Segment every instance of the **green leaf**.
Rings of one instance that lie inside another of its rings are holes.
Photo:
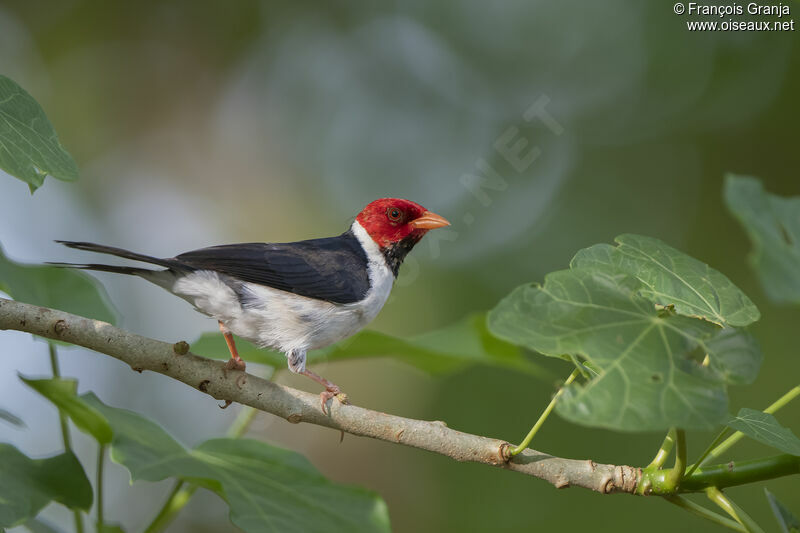
[[[61,533],[61,531],[54,526],[48,522],[41,520],[37,518],[33,518],[24,523],[22,527],[23,527],[32,533]]]
[[[56,132],[39,104],[24,89],[7,77],[0,75],[0,168],[27,183],[32,192],[42,185],[46,176],[50,175],[60,180],[73,181],[78,179],[78,168],[72,157],[59,142]]]
[[[734,329],[722,329],[708,321],[679,315],[669,309],[660,309],[653,301],[653,286],[616,269],[577,267],[548,274],[543,286],[529,285],[518,287],[489,313],[489,329],[498,337],[553,357],[584,360],[601,374],[586,382],[569,385],[557,404],[557,413],[572,421],[584,425],[631,431],[664,430],[672,426],[709,429],[724,421],[727,410],[726,383],[750,382],[755,376],[762,355],[752,338]],[[701,364],[708,356],[708,365]]]
[[[308,355],[308,363],[312,365],[324,361],[328,362],[371,357],[392,357],[430,373],[452,372],[471,364],[479,364],[510,368],[549,380],[556,379],[551,373],[532,361],[518,347],[494,337],[487,329],[485,314],[474,314],[452,325],[409,339],[405,339],[369,330],[364,330],[345,340],[325,349],[312,351]],[[265,349],[261,349],[246,341],[237,338],[236,343],[240,356],[245,360],[282,368],[286,366],[285,354]],[[230,356],[222,334],[216,332],[203,334],[199,339],[191,344],[192,352],[214,359],[226,359]]]
[[[605,271],[620,271],[635,277],[645,285],[641,290],[642,296],[663,307],[672,306],[678,314],[703,318],[720,325],[745,326],[759,319],[761,315],[753,302],[724,275],[706,264],[683,253],[657,239],[636,235],[627,234],[616,237],[617,246],[598,244],[578,252],[570,264],[571,268],[593,268]]]
[[[789,454],[800,456],[800,439],[793,434],[791,430],[780,425],[773,415],[760,411],[742,407],[736,417],[731,416],[725,424],[755,440]]]
[[[111,323],[116,323],[116,317],[105,290],[94,278],[74,269],[16,263],[5,257],[0,247],[0,291],[4,292],[16,300],[44,307],[53,308]]]
[[[302,455],[254,440],[240,439],[216,439],[205,442],[188,451],[156,424],[133,412],[104,405],[91,393],[80,398],[105,416],[113,429],[111,457],[130,471],[133,480],[159,481],[171,477],[187,479],[216,492],[229,504],[232,523],[247,532],[281,532],[328,531],[333,532],[390,531],[387,506],[375,493],[361,488],[336,484],[326,479]]]
[[[53,500],[73,509],[89,510],[92,504],[92,488],[77,458],[70,451],[45,459],[31,459],[9,444],[0,444],[0,487],[0,527],[11,527],[19,525],[36,516],[40,510]]]
[[[24,421],[15,415],[3,409],[0,409],[0,420],[3,420],[15,426],[20,427],[25,427]]]
[[[717,372],[725,383],[736,385],[745,385],[753,383],[758,374],[763,358],[762,352],[757,341],[750,333],[734,328],[724,328],[716,333],[713,337],[705,342],[705,348],[708,353],[715,354],[709,360],[711,368]]]
[[[37,392],[49,400],[64,414],[69,417],[80,430],[91,435],[101,444],[107,444],[111,442],[112,436],[111,428],[106,419],[100,412],[88,405],[77,396],[77,381],[73,379],[52,378],[48,379],[30,379],[20,376],[21,380]]]
[[[777,303],[791,303],[800,304],[800,196],[792,197],[782,197],[767,193],[759,180],[751,177],[728,175],[726,179],[724,194],[726,205],[733,216],[739,220],[751,240],[753,247],[749,259],[769,299]]]
[[[780,526],[783,533],[800,533],[800,520],[779,501],[769,490],[765,488],[764,491],[771,508]]]

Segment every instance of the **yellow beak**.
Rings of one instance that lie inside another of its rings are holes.
[[[445,218],[430,211],[426,211],[419,217],[409,223],[415,229],[433,229],[451,225]]]

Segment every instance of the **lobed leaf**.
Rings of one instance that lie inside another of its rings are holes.
[[[486,325],[485,314],[473,314],[454,324],[410,339],[406,339],[370,330],[364,330],[345,340],[325,349],[312,351],[308,355],[308,363],[312,365],[323,361],[332,362],[350,359],[373,357],[391,357],[430,373],[452,372],[471,364],[479,364],[510,368],[545,379],[553,379],[552,374],[525,356],[521,349],[492,335]],[[245,360],[269,365],[279,369],[286,367],[286,358],[284,354],[266,349],[261,349],[246,341],[236,338],[237,348],[241,357]],[[229,353],[222,335],[216,332],[203,334],[199,339],[191,344],[192,351],[197,354],[216,359],[229,359]]]
[[[10,78],[0,75],[0,169],[28,184],[32,192],[42,185],[47,175],[66,181],[78,180],[78,168],[72,157],[59,142],[56,132],[39,104],[23,89]]]
[[[605,271],[617,270],[635,277],[645,285],[641,290],[642,296],[663,307],[672,306],[678,314],[702,318],[720,325],[745,326],[759,319],[761,314],[751,300],[723,274],[704,263],[667,245],[658,239],[625,233],[615,238],[618,245],[598,244],[578,252],[570,264],[571,268],[594,268]]]
[[[709,366],[720,376],[725,383],[735,385],[745,385],[753,383],[758,374],[763,358],[760,346],[754,337],[748,332],[734,328],[723,328],[704,343],[706,351],[714,356],[709,358]]]
[[[4,292],[16,300],[44,307],[53,308],[111,323],[116,323],[116,314],[103,287],[93,278],[78,270],[46,266],[21,264],[6,258],[0,247],[0,291]]]
[[[663,430],[673,426],[708,429],[724,421],[727,410],[726,384],[745,383],[754,379],[761,361],[760,351],[751,336],[732,328],[721,328],[708,321],[680,315],[653,302],[654,288],[662,287],[661,282],[648,284],[609,264],[577,260],[571,269],[547,274],[544,286],[528,285],[517,288],[491,311],[488,319],[490,331],[502,339],[554,357],[583,360],[600,373],[585,383],[575,383],[566,388],[556,407],[559,414],[576,423],[629,431]],[[721,317],[737,316],[734,309],[732,313],[720,312]]]
[[[77,394],[77,381],[73,379],[52,378],[46,379],[30,379],[19,376],[23,382],[50,401],[58,408],[60,412],[69,417],[80,430],[91,435],[101,444],[107,444],[111,442],[112,436],[111,428],[106,419],[103,415],[80,399]]]
[[[766,497],[783,533],[800,533],[800,520],[772,494],[767,488],[764,489]]]
[[[760,411],[747,408],[742,408],[736,416],[729,417],[726,425],[740,432],[757,441],[789,454],[800,456],[800,440],[791,430],[780,425],[773,415]]]
[[[11,527],[22,524],[37,515],[39,511],[53,500],[73,509],[89,510],[93,499],[92,488],[78,460],[70,451],[45,459],[31,459],[9,444],[0,444],[0,487],[0,528]]]
[[[777,303],[791,303],[800,304],[800,196],[786,198],[767,193],[759,180],[751,177],[728,175],[725,182],[724,196],[726,205],[733,216],[739,220],[750,238],[753,247],[749,259],[769,299]]]
[[[378,495],[365,489],[333,483],[325,478],[300,454],[258,441],[245,439],[214,439],[203,443],[193,449],[186,449],[155,423],[133,412],[104,405],[93,394],[85,394],[79,399],[105,416],[113,431],[111,457],[130,471],[133,480],[159,481],[171,477],[191,480],[217,493],[229,504],[232,523],[246,532],[296,532],[312,531],[381,532],[390,530],[387,507]]]

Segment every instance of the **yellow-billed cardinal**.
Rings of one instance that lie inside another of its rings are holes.
[[[217,319],[231,354],[227,368],[243,370],[246,366],[237,353],[232,333],[264,347],[279,350],[286,354],[290,371],[308,376],[325,387],[320,396],[324,413],[327,400],[342,392],[338,386],[305,368],[307,350],[322,348],[354,334],[374,318],[386,302],[399,268],[406,255],[429,230],[449,225],[446,219],[409,200],[386,198],[373,201],[360,212],[349,229],[339,236],[288,243],[251,243],[214,246],[184,253],[172,258],[161,259],[117,248],[85,242],[57,241],[69,247],[112,255],[165,267],[159,270],[98,264],[58,264],[77,268],[135,275],[162,287],[192,304],[198,311]]]

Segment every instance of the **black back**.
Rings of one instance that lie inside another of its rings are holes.
[[[287,243],[249,243],[214,246],[181,254],[169,261],[192,270],[211,270],[245,282],[260,284],[299,295],[341,304],[353,303],[362,300],[370,289],[367,256],[354,234],[349,230],[340,236]]]

